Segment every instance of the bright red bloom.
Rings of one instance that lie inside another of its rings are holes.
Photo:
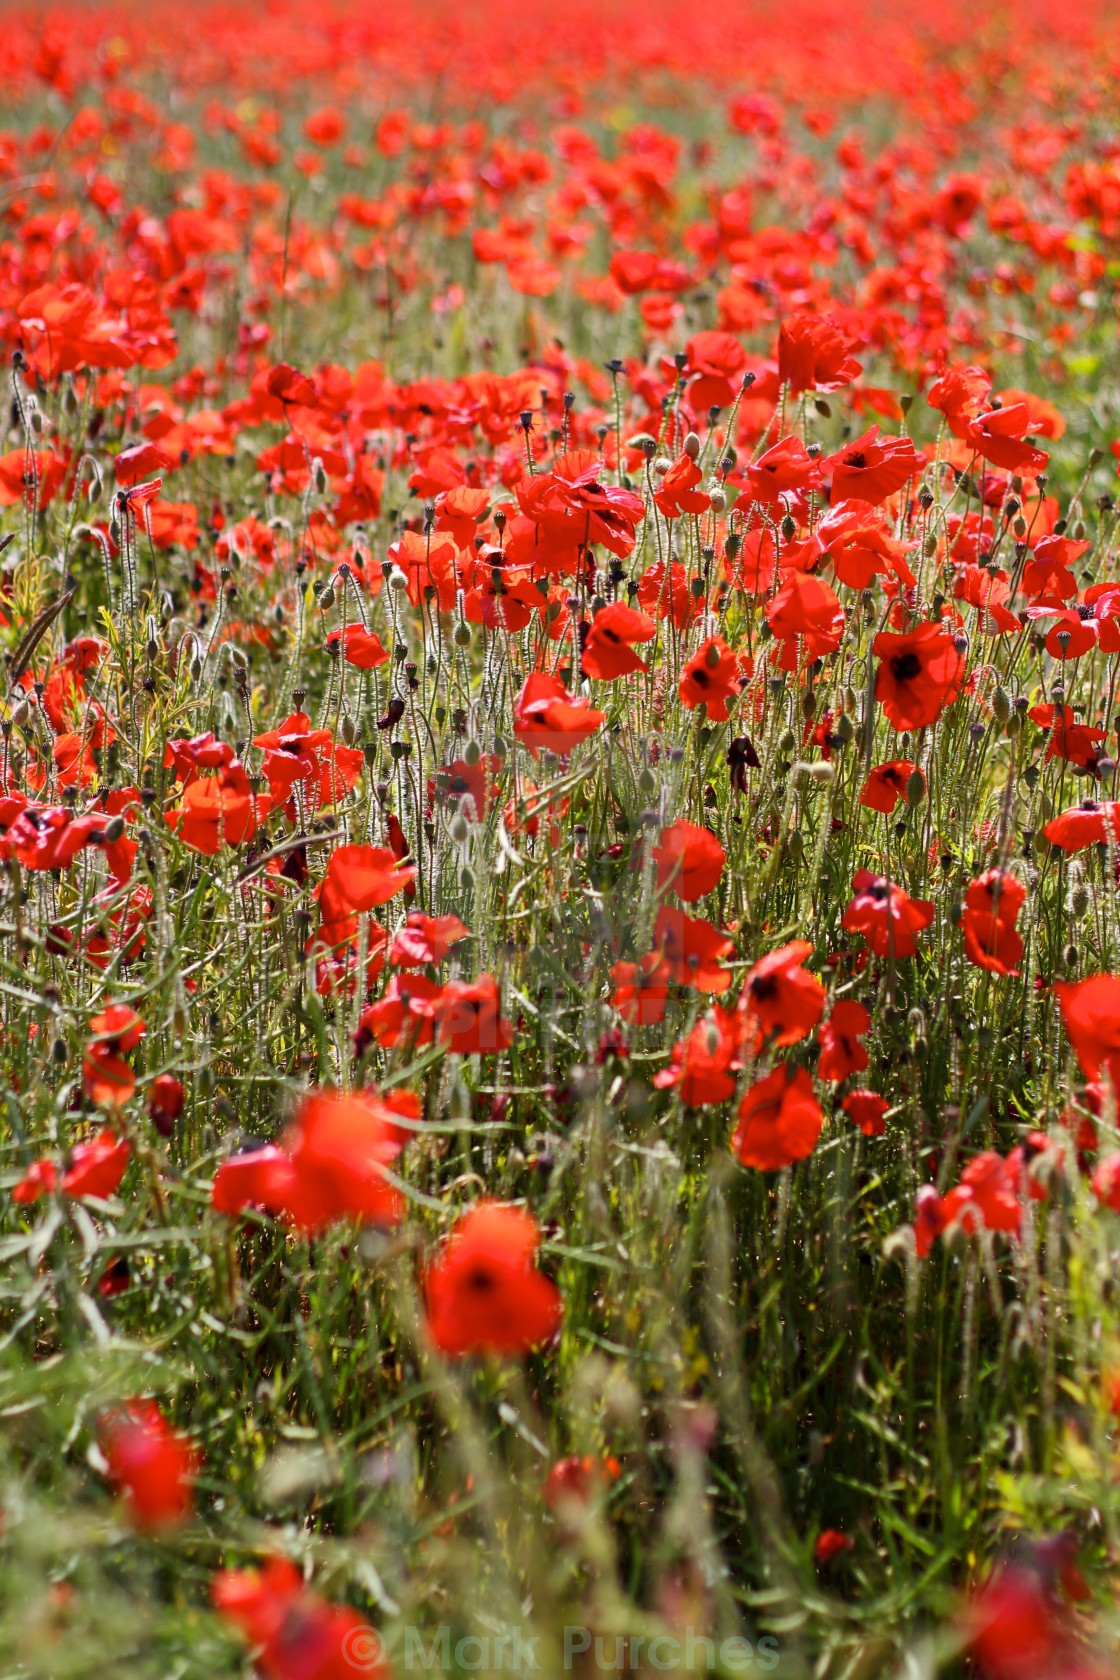
[[[917,950],[917,934],[932,923],[936,908],[931,901],[911,900],[901,888],[867,870],[860,870],[853,878],[854,896],[844,912],[841,924],[846,930],[863,934],[872,953],[877,956],[900,958],[914,956]]]
[[[59,1172],[56,1163],[45,1157],[34,1162],[13,1188],[11,1192],[12,1200],[18,1204],[32,1204],[44,1194],[53,1193],[59,1186]]]
[[[625,1021],[637,1026],[658,1025],[664,1017],[668,995],[669,967],[660,952],[652,951],[643,956],[639,963],[620,961],[613,965],[610,972],[614,986],[611,1002]]]
[[[1111,838],[1114,843],[1120,840],[1120,801],[1097,801],[1086,799],[1077,806],[1060,813],[1042,828],[1043,837],[1063,850],[1069,852],[1078,852],[1095,843],[1105,843]]]
[[[185,788],[182,806],[166,813],[167,821],[186,844],[208,856],[215,855],[223,845],[237,846],[251,839],[269,808],[269,795],[253,793],[243,765],[236,759],[219,769],[216,775],[197,779]]]
[[[880,1094],[864,1089],[858,1089],[850,1092],[841,1103],[842,1110],[867,1137],[881,1136],[885,1130],[884,1117],[890,1104]]]
[[[345,662],[362,670],[373,670],[388,662],[390,657],[376,633],[368,631],[360,624],[350,624],[344,630],[336,629],[327,634],[327,647],[341,645]]]
[[[657,886],[659,891],[670,890],[686,903],[698,900],[713,890],[720,880],[727,857],[722,844],[710,830],[702,828],[683,819],[662,830],[659,845],[652,851],[658,867]]]
[[[648,672],[649,666],[634,652],[634,644],[647,642],[656,636],[656,625],[647,615],[620,602],[614,602],[602,607],[594,616],[583,648],[581,661],[584,674],[595,680],[610,681],[637,671]]]
[[[321,935],[332,948],[357,936],[357,916],[387,902],[413,882],[416,872],[413,866],[402,864],[390,848],[348,844],[337,848],[332,854],[323,880],[312,894],[319,902]]]
[[[827,1564],[831,1562],[838,1556],[854,1548],[854,1541],[840,1531],[833,1529],[824,1529],[819,1535],[814,1547],[814,1557],[818,1563]]]
[[[543,748],[560,755],[568,754],[583,740],[598,731],[606,717],[606,713],[593,709],[586,699],[574,699],[559,679],[544,672],[535,672],[528,677],[514,707],[514,734],[527,745],[535,759]]]
[[[75,1198],[90,1197],[105,1199],[114,1194],[124,1175],[133,1149],[128,1139],[119,1139],[110,1128],[104,1128],[90,1141],[74,1146],[70,1155],[70,1165],[62,1176],[61,1187],[64,1194]]]
[[[748,1090],[740,1102],[737,1124],[729,1147],[743,1165],[766,1171],[781,1170],[811,1154],[819,1138],[823,1117],[813,1089],[812,1080],[804,1069],[782,1063]]]
[[[176,1120],[181,1116],[185,1103],[185,1091],[181,1082],[173,1075],[164,1072],[154,1079],[148,1091],[148,1112],[158,1132],[165,1137],[170,1137]]]
[[[838,1082],[866,1069],[869,1064],[868,1051],[858,1040],[870,1029],[871,1017],[865,1006],[857,1001],[842,998],[834,1004],[826,1021],[821,1024],[818,1034],[820,1053],[816,1074],[823,1080]]]
[[[779,379],[789,383],[791,397],[807,391],[834,392],[850,384],[863,369],[850,353],[856,347],[836,320],[828,315],[798,314],[782,322],[778,342],[778,363]]]
[[[1047,761],[1059,757],[1084,769],[1095,771],[1100,758],[1099,744],[1107,739],[1109,730],[1094,728],[1076,722],[1073,708],[1048,704],[1032,707],[1028,714],[1029,718],[1049,732],[1046,755]]]
[[[1107,1071],[1115,1091],[1120,1091],[1120,975],[1102,973],[1077,982],[1054,981],[1053,989],[1058,998],[1065,1029],[1087,1080],[1096,1081]]]
[[[801,964],[814,951],[811,942],[798,940],[784,945],[757,962],[747,973],[739,1004],[739,1011],[746,1016],[748,1032],[755,1028],[778,1047],[787,1047],[807,1037],[819,1022],[825,1007],[826,994],[823,984]]]
[[[98,1423],[98,1438],[113,1486],[123,1495],[128,1516],[135,1527],[146,1534],[173,1527],[188,1518],[194,1510],[194,1483],[201,1457],[189,1438],[170,1427],[153,1401],[135,1400],[103,1416]]]
[[[635,547],[637,525],[644,515],[644,501],[635,492],[602,484],[603,464],[601,457],[591,450],[574,450],[557,458],[552,471],[522,480],[515,491],[523,513],[539,527],[547,539],[575,549],[598,543],[622,559],[628,557]]]
[[[496,1054],[508,1048],[512,1041],[512,1025],[500,1012],[500,996],[496,979],[491,974],[482,974],[475,983],[449,982],[432,1005],[440,1039],[455,1054]]]
[[[731,983],[731,973],[722,963],[734,950],[733,941],[704,918],[689,918],[683,911],[664,904],[659,911],[654,930],[654,946],[664,958],[671,978],[705,993],[719,994],[727,990]]]
[[[586,1505],[597,1490],[606,1486],[620,1475],[620,1465],[614,1457],[600,1458],[589,1454],[581,1456],[571,1456],[557,1461],[550,1467],[543,1489],[544,1503],[553,1511],[568,1503]]]
[[[703,471],[688,454],[682,454],[666,471],[653,497],[657,507],[666,518],[673,519],[685,513],[700,514],[706,512],[711,505],[708,493],[696,488],[702,481]]]
[[[967,958],[974,965],[998,974],[1017,975],[1024,947],[1015,925],[1019,911],[1026,900],[1026,890],[1015,876],[993,868],[971,884],[966,892],[961,924]]]
[[[786,644],[782,649],[781,668],[793,671],[798,665],[796,642],[801,642],[801,659],[810,661],[837,650],[844,630],[845,614],[837,596],[827,583],[812,574],[793,571],[786,579],[767,606],[767,620],[774,635]]]
[[[716,1006],[697,1022],[688,1037],[674,1045],[671,1064],[654,1075],[653,1084],[660,1089],[677,1089],[685,1107],[699,1107],[724,1101],[734,1094],[739,1063],[737,1058],[742,1038],[739,1022],[734,1015]]]
[[[926,623],[907,633],[881,632],[873,639],[873,652],[881,661],[876,674],[875,696],[893,727],[900,731],[911,731],[934,722],[946,705],[957,698],[964,669],[964,654],[955,647],[953,639],[937,625]]]
[[[425,1275],[424,1285],[429,1331],[438,1350],[454,1359],[482,1351],[506,1356],[525,1352],[548,1340],[560,1326],[564,1310],[558,1288],[536,1269],[535,1261],[541,1235],[536,1221],[523,1209],[484,1199],[462,1216]]]
[[[831,470],[832,478],[830,497],[835,502],[853,498],[876,506],[904,487],[917,471],[917,458],[913,442],[908,436],[881,437],[878,426],[874,425],[859,438],[848,444],[824,463],[825,471]]]
[[[683,703],[689,710],[705,703],[708,718],[717,722],[726,721],[729,715],[729,703],[739,696],[747,680],[741,657],[733,652],[719,635],[704,641],[684,667],[680,682],[680,695]]]
[[[444,960],[454,946],[471,937],[470,931],[457,916],[450,914],[434,917],[419,911],[411,911],[406,918],[405,924],[394,937],[388,956],[390,965],[409,968],[421,968],[428,964],[436,965]]]
[[[347,1607],[331,1605],[305,1583],[297,1569],[288,1560],[273,1557],[260,1569],[224,1570],[213,1580],[212,1595],[215,1607],[257,1650],[254,1661],[264,1680],[347,1680],[359,1669],[373,1680],[382,1680],[390,1672],[381,1654],[381,1639],[360,1615]]]
[[[869,772],[860,795],[860,804],[887,815],[892,814],[900,799],[905,797],[910,777],[919,767],[910,760],[893,760],[874,767]],[[920,773],[924,787],[926,778]]]

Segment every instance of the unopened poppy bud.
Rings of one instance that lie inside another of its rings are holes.
[[[404,572],[397,567],[393,567],[388,576],[388,582],[391,589],[398,591],[407,589],[407,578]]]
[[[852,718],[845,712],[836,721],[832,730],[833,739],[839,745],[846,745],[853,739],[855,728]]]
[[[1063,955],[1063,960],[1067,969],[1074,969],[1078,963],[1079,955],[1078,949],[1075,945],[1071,944],[1065,948]]]
[[[1080,541],[1084,540],[1085,534],[1085,528],[1083,520],[1079,520],[1074,524],[1073,535],[1074,540]]]
[[[721,514],[725,511],[727,504],[726,492],[719,486],[715,486],[709,493],[709,502],[712,511],[717,514]]]
[[[792,516],[787,513],[782,519],[780,528],[783,537],[787,542],[793,540],[796,535],[797,526]]]
[[[460,814],[456,814],[449,824],[449,830],[452,840],[457,844],[462,844],[468,839],[470,830],[466,819]]]
[[[53,1041],[51,1047],[51,1059],[54,1064],[60,1066],[65,1065],[69,1056],[69,1051],[65,1040],[57,1036]]]
[[[1070,909],[1075,916],[1081,917],[1087,912],[1090,902],[1090,896],[1089,889],[1083,881],[1078,881],[1072,888],[1069,899]]]
[[[478,765],[481,755],[481,749],[478,741],[472,738],[464,745],[463,756],[468,766]]]
[[[816,698],[811,690],[806,690],[801,699],[800,707],[803,718],[808,722],[814,717],[816,710]]]
[[[314,480],[317,493],[321,495],[325,493],[327,486],[327,478],[325,470],[321,461],[317,459],[314,464]]]
[[[325,612],[330,610],[333,606],[335,602],[335,597],[333,586],[328,582],[320,591],[317,597],[319,608]]]
[[[789,754],[794,750],[796,743],[796,738],[792,730],[787,729],[783,733],[778,742],[779,750],[784,754]]]
[[[111,844],[120,840],[124,834],[125,826],[124,819],[118,815],[111,818],[104,828],[103,833],[105,842]]]
[[[67,415],[72,417],[78,412],[79,402],[72,381],[68,380],[64,391],[63,402],[64,411]]]
[[[43,425],[41,412],[36,408],[32,408],[29,414],[29,423],[31,431],[37,435],[41,434],[43,429]]]
[[[720,654],[718,646],[713,642],[708,648],[705,657],[705,663],[708,669],[713,670],[718,668],[720,661]]]
[[[926,794],[926,780],[921,770],[915,768],[908,777],[904,794],[906,804],[911,807],[915,807],[921,804]]]
[[[696,577],[691,580],[690,585],[690,592],[693,598],[698,600],[703,598],[705,591],[705,583],[702,578]],[[715,662],[709,661],[709,663],[713,663],[713,669],[718,662],[718,656]]]
[[[1015,518],[1012,526],[1013,532],[1017,540],[1022,541],[1026,538],[1028,531],[1028,527],[1025,520],[1020,515]]]
[[[959,898],[953,900],[949,912],[949,919],[954,926],[959,926],[962,920],[964,911],[963,903]]]
[[[25,700],[20,700],[13,709],[11,713],[11,722],[14,727],[21,729],[26,726],[31,714],[30,704]]]
[[[460,875],[460,882],[462,890],[469,892],[474,890],[475,882],[475,877],[473,872],[468,866],[464,866]]]
[[[936,534],[930,533],[925,538],[923,544],[923,553],[926,558],[931,558],[937,553],[938,541]]]
[[[806,772],[809,779],[817,783],[826,784],[833,782],[835,774],[832,764],[827,761],[822,760],[809,763],[806,767]]]
[[[465,648],[469,646],[471,641],[471,632],[469,624],[461,620],[455,627],[454,636],[455,643],[458,647]]]
[[[653,461],[651,470],[654,476],[663,477],[670,469],[673,463],[666,457],[662,456]]]
[[[804,851],[804,841],[800,830],[793,830],[788,836],[786,842],[786,851],[795,858],[802,858]]]
[[[691,460],[695,462],[700,454],[701,446],[701,440],[695,432],[689,431],[682,444],[683,453]]]
[[[656,778],[649,768],[645,766],[640,773],[638,780],[638,786],[644,796],[649,797],[656,791],[657,783]]]
[[[997,720],[1001,723],[1006,723],[1011,714],[1011,703],[1010,698],[1002,686],[997,686],[992,695],[992,710]]]
[[[121,526],[120,521],[115,512],[110,519],[108,529],[111,542],[115,545],[119,546],[121,535]]]
[[[341,726],[341,734],[346,745],[353,746],[357,738],[357,728],[351,717],[347,716],[342,719]]]

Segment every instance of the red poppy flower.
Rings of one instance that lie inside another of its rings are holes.
[[[431,598],[442,612],[454,610],[458,585],[457,568],[458,551],[452,537],[430,533],[425,535],[412,531],[405,531],[399,540],[388,547],[388,558],[404,576],[408,600],[416,608]]]
[[[807,1037],[817,1025],[824,1011],[826,997],[825,988],[817,978],[801,965],[814,949],[811,942],[798,940],[781,947],[759,961],[747,972],[738,1008],[746,1018],[748,1032],[755,1028],[779,1047],[789,1046]]]
[[[394,937],[388,956],[390,965],[409,968],[421,968],[428,964],[436,965],[444,960],[454,946],[471,937],[470,931],[456,915],[448,914],[434,917],[419,911],[411,911],[406,918],[405,924]]]
[[[360,1055],[372,1041],[390,1049],[403,1041],[415,1050],[431,1043],[435,1034],[436,1007],[443,995],[443,987],[436,981],[419,974],[404,973],[393,975],[381,997],[362,1013],[355,1037],[355,1052]]]
[[[429,1330],[438,1349],[454,1359],[483,1351],[505,1356],[524,1352],[548,1340],[560,1326],[564,1310],[558,1288],[536,1269],[535,1261],[540,1239],[539,1226],[529,1213],[515,1207],[484,1199],[459,1220],[423,1279]]]
[[[722,963],[734,950],[733,941],[709,922],[701,918],[690,918],[681,910],[664,904],[659,911],[654,930],[654,946],[664,958],[671,979],[706,993],[721,994],[731,985],[731,973]]]
[[[274,1213],[282,1212],[294,1188],[294,1173],[287,1152],[272,1144],[246,1149],[219,1164],[211,1186],[211,1204],[217,1211],[235,1217],[249,1206],[257,1206]]]
[[[804,391],[835,392],[850,384],[862,371],[862,366],[850,353],[855,347],[837,320],[828,315],[797,314],[782,322],[778,342],[778,379],[789,384],[790,396],[800,396]]]
[[[819,1138],[823,1117],[813,1090],[812,1081],[805,1070],[782,1063],[747,1091],[739,1105],[738,1122],[731,1139],[731,1150],[743,1165],[766,1171],[781,1170],[811,1154]]]
[[[1022,402],[1014,402],[981,413],[968,423],[965,432],[966,441],[985,459],[1011,473],[1035,476],[1046,471],[1049,460],[1048,454],[1025,441],[1025,435],[1033,429],[1027,405]]]
[[[611,1002],[625,1021],[637,1026],[658,1025],[664,1017],[668,995],[669,966],[659,951],[652,951],[643,956],[639,963],[620,961],[611,966],[610,974],[614,986]]]
[[[685,346],[688,406],[694,415],[705,416],[711,407],[729,408],[741,386],[743,373],[746,367],[746,355],[740,342],[730,332],[707,330],[695,334]]]
[[[982,1227],[989,1230],[1017,1234],[1021,1225],[1022,1209],[1020,1197],[1021,1161],[1011,1156],[1005,1159],[993,1151],[984,1151],[968,1163],[961,1175],[961,1183],[944,1197],[940,1205],[939,1219],[943,1230],[958,1222],[970,1234]]]
[[[115,1488],[123,1495],[127,1512],[134,1526],[147,1534],[178,1525],[192,1514],[194,1506],[193,1486],[201,1458],[189,1439],[168,1424],[153,1401],[134,1400],[102,1416],[97,1425],[99,1444],[108,1464],[108,1474]]]
[[[890,1104],[879,1094],[865,1089],[858,1089],[849,1093],[841,1103],[842,1110],[867,1137],[881,1136],[885,1130],[884,1117]]]
[[[858,1040],[870,1029],[871,1017],[865,1006],[855,1000],[840,999],[833,1005],[828,1018],[819,1028],[818,1039],[820,1050],[817,1072],[819,1078],[837,1083],[867,1068],[869,1064],[868,1051]]]
[[[713,890],[721,877],[726,859],[725,849],[713,833],[680,818],[671,826],[662,830],[659,845],[652,851],[658,867],[657,886],[659,891],[671,890],[686,903],[698,900]]]
[[[603,460],[591,450],[575,450],[557,457],[551,472],[523,479],[515,491],[523,513],[539,527],[546,538],[577,549],[598,543],[625,560],[635,548],[637,526],[645,512],[643,500],[635,492],[602,484]]]
[[[346,1607],[331,1605],[305,1584],[298,1570],[287,1559],[271,1558],[262,1569],[224,1570],[215,1578],[211,1593],[216,1610],[256,1649],[254,1661],[264,1680],[345,1680],[358,1667],[373,1680],[382,1680],[388,1673],[379,1636],[358,1613]]]
[[[1082,768],[1096,772],[1100,757],[1099,744],[1107,739],[1109,730],[1094,728],[1076,722],[1073,707],[1048,704],[1032,707],[1027,716],[1049,733],[1046,756],[1047,761],[1059,757]]]
[[[964,669],[965,655],[957,649],[952,638],[937,625],[926,623],[907,633],[880,632],[872,643],[873,652],[881,661],[876,674],[875,696],[893,727],[900,731],[910,731],[933,723],[945,707],[957,698]]]
[[[514,734],[526,744],[536,760],[542,748],[560,755],[569,754],[580,742],[598,731],[606,717],[606,713],[593,709],[586,699],[574,699],[559,679],[544,672],[535,672],[527,678],[514,707]]]
[[[1096,801],[1086,798],[1080,805],[1066,810],[1043,826],[1042,833],[1044,838],[1064,851],[1078,852],[1095,843],[1106,843],[1110,837],[1114,842],[1120,840],[1120,801]]]
[[[907,760],[893,760],[874,767],[868,774],[860,795],[860,804],[888,815],[893,812],[900,799],[905,797],[910,778],[916,770],[921,775],[923,789],[925,785],[925,777],[916,764]]]
[[[671,1063],[655,1075],[653,1082],[657,1089],[678,1089],[683,1104],[688,1107],[699,1107],[724,1101],[734,1094],[739,1063],[737,1057],[742,1038],[740,1024],[734,1015],[716,1006],[700,1019],[687,1038],[674,1045]]]
[[[357,936],[357,915],[388,901],[412,883],[416,872],[414,867],[401,863],[390,848],[364,845],[348,845],[336,848],[330,858],[324,878],[312,895],[319,903],[322,938],[332,948]]]
[[[1115,1090],[1120,1090],[1120,975],[1102,973],[1077,982],[1054,981],[1053,989],[1058,998],[1066,1031],[1086,1078],[1095,1082],[1106,1070]]]
[[[300,1101],[292,1123],[279,1142],[287,1155],[294,1175],[281,1210],[303,1231],[317,1231],[347,1217],[383,1226],[397,1223],[404,1210],[402,1194],[386,1179],[384,1169],[398,1157],[406,1136],[396,1122],[395,1114],[375,1091],[344,1093],[319,1091],[307,1093]]]
[[[181,1116],[185,1103],[185,1091],[181,1082],[171,1074],[165,1072],[154,1079],[148,1091],[148,1113],[161,1136],[171,1137],[175,1121]]]
[[[685,513],[700,514],[710,510],[710,497],[705,491],[695,489],[703,479],[702,469],[688,454],[682,454],[664,474],[653,498],[657,507],[666,518],[674,519]]]
[[[1112,1152],[1102,1158],[1094,1170],[1091,1181],[1092,1192],[1100,1203],[1113,1211],[1120,1212],[1120,1152]],[[1120,1377],[1117,1377],[1117,1394],[1120,1398]]]
[[[793,572],[783,583],[767,606],[767,619],[773,634],[783,643],[780,668],[791,671],[797,669],[798,657],[797,641],[801,643],[801,659],[807,662],[835,651],[843,635],[845,614],[837,596],[827,583],[812,574]]]
[[[823,478],[821,462],[809,453],[803,441],[795,436],[788,436],[770,447],[743,472],[743,479],[755,499],[769,506],[791,497],[801,496],[820,486]]]
[[[461,756],[437,770],[428,783],[429,798],[451,807],[469,821],[482,823],[490,806],[500,796],[501,786],[496,774],[503,768],[504,760],[495,753],[481,754],[471,762]]]
[[[971,884],[966,892],[961,924],[967,958],[974,965],[998,974],[1017,975],[1024,947],[1015,925],[1019,911],[1026,900],[1026,890],[1018,879],[1009,873],[993,868]]]
[[[1098,648],[1108,654],[1120,653],[1120,586],[1114,583],[1098,583],[1087,588],[1080,600],[1064,603],[1060,600],[1038,600],[1026,608],[1027,619],[1034,621],[1050,618],[1054,621],[1045,638],[1046,651],[1059,660],[1075,659]]]
[[[345,662],[362,670],[373,670],[388,662],[390,656],[375,633],[368,631],[360,624],[347,625],[345,630],[337,629],[327,633],[327,647],[341,645]]]
[[[717,635],[704,641],[684,667],[680,682],[680,697],[686,708],[692,709],[703,703],[707,709],[707,716],[714,722],[724,722],[729,716],[729,705],[741,692],[747,679],[742,658],[731,650],[723,639]]]
[[[873,425],[869,430],[827,460],[823,467],[832,474],[830,498],[833,502],[854,498],[876,506],[904,487],[917,471],[918,463],[913,441],[907,436],[881,436],[878,425]]]
[[[76,1198],[89,1197],[105,1199],[114,1194],[124,1176],[133,1148],[127,1139],[119,1139],[110,1128],[104,1128],[90,1141],[74,1146],[70,1154],[70,1165],[61,1178],[61,1189],[65,1195]]]
[[[901,888],[867,870],[860,870],[853,878],[854,896],[844,912],[841,924],[846,930],[863,934],[870,950],[875,956],[900,958],[914,956],[917,950],[917,934],[932,923],[936,908],[931,901],[911,900]]]
[[[820,1533],[814,1547],[814,1557],[819,1564],[828,1564],[837,1557],[854,1548],[854,1541],[840,1531],[833,1529],[825,1529]]]
[[[647,642],[656,636],[656,625],[647,615],[620,602],[604,605],[594,616],[582,652],[581,661],[584,675],[595,680],[610,681],[637,671],[648,672],[649,666],[634,652],[634,644]]]
[[[492,975],[482,974],[475,983],[449,982],[433,1005],[440,1039],[455,1054],[496,1054],[508,1048],[512,1041],[512,1025],[500,1012],[500,997],[497,982]]]
[[[270,796],[253,792],[241,761],[234,760],[219,769],[216,775],[197,779],[184,789],[182,806],[165,813],[168,823],[188,846],[209,856],[215,855],[223,845],[237,846],[251,839],[269,807]]]
[[[25,1205],[35,1203],[42,1195],[52,1193],[59,1187],[60,1177],[57,1165],[48,1158],[44,1157],[32,1164],[24,1175],[11,1190],[12,1200],[18,1204]]]
[[[569,1503],[586,1505],[596,1492],[618,1478],[621,1472],[619,1462],[613,1457],[602,1458],[588,1454],[581,1456],[572,1456],[556,1461],[550,1468],[543,1487],[543,1501],[551,1509],[556,1510]]]
[[[886,514],[868,503],[856,500],[833,501],[813,533],[814,547],[826,555],[839,581],[852,588],[863,589],[871,586],[877,576],[893,576],[907,587],[913,587],[916,580],[905,558],[905,546],[891,537]],[[788,560],[788,547],[784,552]]]

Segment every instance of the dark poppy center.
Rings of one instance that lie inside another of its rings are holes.
[[[891,659],[891,671],[896,681],[903,682],[912,680],[920,674],[922,669],[921,661],[916,652],[910,650]]]
[[[496,1279],[493,1273],[483,1266],[479,1265],[471,1269],[466,1278],[466,1286],[470,1291],[480,1294],[487,1294],[493,1292],[496,1287]]]
[[[860,469],[866,467],[866,458],[863,452],[859,451],[845,457],[845,464],[850,467]]]

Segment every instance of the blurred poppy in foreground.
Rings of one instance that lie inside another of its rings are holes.
[[[429,1332],[437,1348],[452,1358],[486,1351],[504,1356],[524,1352],[548,1340],[558,1330],[564,1312],[557,1287],[535,1268],[540,1237],[539,1226],[529,1213],[510,1205],[483,1200],[461,1217],[424,1277]]]

